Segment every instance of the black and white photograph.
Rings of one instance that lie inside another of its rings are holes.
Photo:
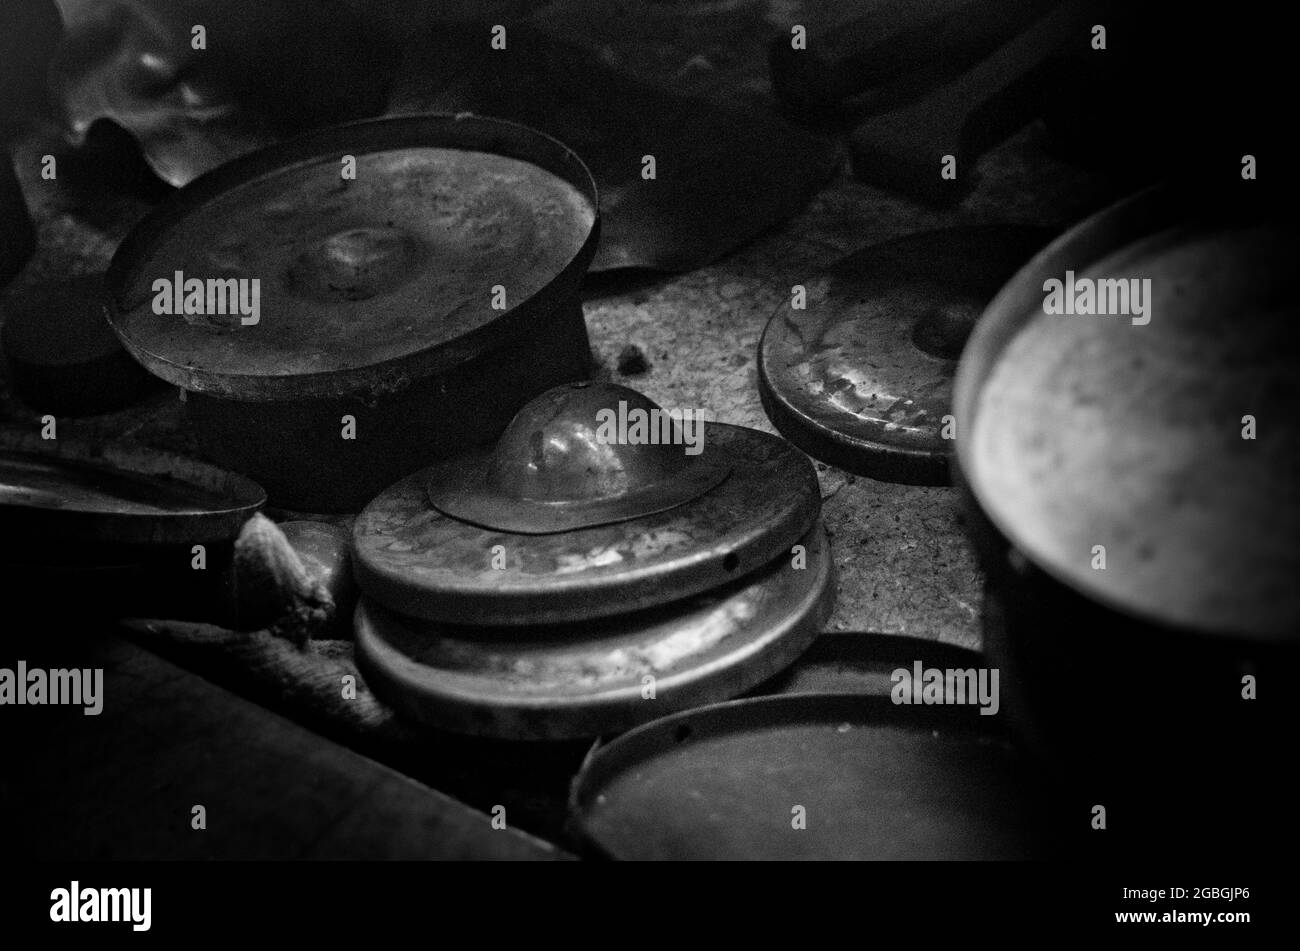
[[[835,863],[802,894],[871,895],[872,926],[1021,936],[1084,935],[1235,943],[1281,927],[1297,836],[1293,765],[1300,652],[1300,337],[1296,332],[1295,24],[1285,8],[1108,0],[0,0],[0,862],[0,929],[71,942],[214,939],[230,933],[343,940],[337,926],[421,930],[430,910],[477,933],[529,917],[503,895],[527,895],[545,916],[589,902],[652,906],[672,893],[761,927],[762,905],[681,875],[680,862],[767,863],[770,896],[791,862]],[[618,870],[674,862],[673,879]],[[459,892],[498,896],[471,916]]]

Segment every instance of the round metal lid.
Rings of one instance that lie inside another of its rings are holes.
[[[618,384],[577,382],[553,388],[530,401],[514,418],[491,451],[433,465],[428,484],[430,502],[443,514],[485,528],[524,534],[548,534],[636,519],[681,505],[717,486],[731,473],[726,459],[717,459],[706,440],[693,447],[686,445],[683,427],[644,395]],[[618,437],[621,420],[626,438],[629,419],[638,429],[632,442]]]
[[[553,534],[519,534],[486,529],[445,516],[431,505],[427,491],[430,469],[409,477],[379,495],[359,516],[354,527],[354,565],[359,587],[375,601],[407,615],[451,623],[512,626],[575,621],[612,615],[667,603],[723,585],[785,554],[811,526],[820,512],[820,491],[813,466],[803,454],[778,437],[743,427],[707,422],[703,438],[711,457],[732,472],[720,484],[683,504],[634,519]]]
[[[888,481],[918,484],[946,484],[954,434],[944,435],[944,417],[950,414],[952,381],[962,346],[986,304],[1015,270],[1048,240],[1050,232],[1017,226],[993,225],[966,227],[915,234],[867,248],[844,258],[807,285],[806,309],[785,306],[769,320],[758,349],[759,394],[771,422],[796,445],[817,458],[853,472]]]
[[[993,860],[1039,858],[1050,854],[1052,840],[1040,778],[975,707],[895,705],[889,697],[854,694],[791,694],[726,702],[673,715],[638,728],[593,751],[573,784],[570,806],[577,830],[595,851],[613,858],[639,860]]]
[[[46,441],[28,433],[0,431],[0,532],[10,549],[19,538],[35,557],[77,560],[80,546],[192,544],[232,540],[246,520],[265,503],[264,490],[246,478],[190,459],[130,447],[93,445],[68,438]],[[9,550],[5,556],[12,560],[19,553]]]
[[[441,729],[497,738],[536,740],[586,737],[617,731],[687,707],[732,697],[759,683],[791,663],[818,634],[830,610],[832,570],[824,530],[818,524],[800,542],[806,547],[806,567],[799,569],[785,556],[736,584],[665,607],[582,624],[522,631],[443,626],[401,617],[366,598],[356,613],[355,635],[357,662],[376,694],[411,718]]]
[[[513,123],[468,116],[413,116],[371,120],[327,128],[240,158],[196,179],[143,221],[121,245],[109,270],[113,325],[125,345],[150,371],[181,387],[244,399],[297,398],[392,388],[463,362],[530,329],[530,318],[575,291],[596,246],[597,196],[589,172],[569,149],[541,133]],[[251,314],[253,284],[257,280],[258,314]],[[229,294],[242,290],[240,311]]]

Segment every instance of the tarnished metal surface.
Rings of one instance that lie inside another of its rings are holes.
[[[1079,225],[1027,265],[992,302],[963,359],[957,392],[961,473],[982,510],[1028,561],[1071,589],[1128,617],[1205,633],[1230,633],[1265,639],[1293,638],[1300,627],[1300,591],[1294,583],[1300,560],[1294,540],[1300,533],[1300,456],[1293,422],[1300,413],[1291,265],[1297,254],[1297,231],[1277,207],[1239,194],[1217,195],[1172,187],[1146,192]],[[1080,291],[1098,287],[1096,308],[1124,313],[1045,314],[1045,282],[1067,283]],[[1246,436],[1246,414],[1257,420],[1258,433]],[[1097,563],[1096,545],[1104,546],[1104,570]]]
[[[144,221],[119,249],[110,272],[114,326],[130,351],[153,372],[182,387],[247,399],[338,393],[348,381],[392,387],[424,372],[462,362],[505,336],[501,326],[526,333],[520,314],[542,305],[534,299],[549,289],[546,305],[575,290],[596,243],[595,188],[580,161],[555,140],[517,125],[480,119],[430,116],[343,125],[259,152],[197,181]],[[171,299],[158,314],[157,298],[182,298],[181,290],[156,291],[159,278],[174,283],[178,273],[189,280],[257,279],[260,287],[260,320],[248,326],[232,304],[226,314],[176,314]],[[355,179],[343,177],[342,154],[356,159]]]
[[[631,520],[679,506],[718,486],[730,473],[729,460],[710,451],[702,418],[689,422],[689,433],[648,398],[618,384],[578,382],[555,388],[529,402],[516,416],[491,452],[453,460],[433,466],[428,484],[430,502],[443,514],[481,527],[524,534],[547,534]],[[617,425],[630,419],[639,442],[618,442]],[[699,440],[699,445],[687,445],[686,439]]]
[[[590,619],[662,604],[716,587],[785,555],[816,519],[821,505],[815,474],[809,460],[783,440],[751,429],[707,423],[704,442],[733,468],[729,479],[688,503],[635,520],[549,535],[521,535],[483,529],[442,515],[427,500],[427,471],[401,481],[377,497],[359,516],[354,527],[354,562],[359,585],[373,600],[409,615],[453,623],[527,625]]]
[[[68,555],[75,556],[79,545],[114,543],[124,545],[198,543],[232,540],[245,520],[262,506],[266,498],[261,488],[243,477],[190,460],[153,451],[117,446],[100,446],[65,438],[47,441],[32,433],[0,429],[0,532],[8,541],[25,538],[49,553],[66,546]]]
[[[556,739],[591,736],[619,731],[681,709],[735,696],[790,664],[821,631],[832,595],[831,570],[824,531],[819,524],[800,540],[806,550],[805,568],[797,568],[784,556],[742,582],[662,608],[581,624],[522,631],[441,626],[402,617],[364,600],[356,616],[357,660],[368,682],[378,695],[405,714],[436,728],[509,739]]]
[[[992,301],[963,354],[953,393],[959,429],[955,474],[963,491],[967,525],[989,577],[984,634],[989,656],[1003,671],[1007,714],[1019,737],[1068,781],[1109,785],[1156,844],[1181,848],[1194,811],[1159,790],[1193,786],[1235,818],[1214,828],[1209,843],[1249,840],[1259,789],[1200,764],[1203,749],[1232,748],[1240,760],[1272,768],[1288,717],[1262,700],[1242,702],[1246,674],[1260,683],[1291,677],[1297,665],[1300,604],[1296,584],[1300,507],[1294,302],[1295,224],[1287,204],[1238,180],[1235,186],[1166,185],[1133,196],[1076,225],[1029,262]],[[1105,307],[1110,313],[1046,314],[1047,280],[1092,281],[1139,282],[1142,307]],[[1159,732],[1174,722],[1158,744],[1132,744],[1132,737]]]
[[[765,409],[781,432],[810,454],[851,471],[884,480],[918,484],[946,484],[955,432],[944,435],[944,418],[950,414],[952,380],[960,350],[985,305],[1014,271],[1048,240],[1050,232],[1030,228],[994,225],[951,229],[911,235],[853,253],[807,283],[806,309],[794,309],[787,300],[770,320],[758,349],[759,383]]]
[[[993,860],[1043,857],[1052,851],[1034,776],[1002,736],[973,706],[897,706],[889,697],[852,694],[797,694],[733,701],[669,716],[623,735],[591,754],[574,783],[571,810],[581,834],[596,851],[619,859],[797,860]]]
[[[120,245],[109,269],[110,319],[129,352],[154,374],[191,392],[189,414],[207,456],[263,482],[277,506],[305,512],[355,512],[401,475],[494,439],[527,399],[559,383],[588,377],[591,357],[577,292],[598,240],[595,187],[585,166],[564,144],[518,124],[482,118],[433,115],[359,122],[312,133],[226,164],[182,189],[138,224]],[[260,320],[243,326],[242,313],[156,314],[154,281],[195,280],[260,281]],[[357,157],[357,179],[343,178],[345,154]]]

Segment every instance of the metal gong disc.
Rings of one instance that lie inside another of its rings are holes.
[[[233,540],[246,520],[265,503],[265,492],[249,479],[193,460],[133,447],[91,445],[74,439],[42,440],[34,434],[3,430],[0,434],[0,536],[7,560],[29,560],[26,556],[57,561],[106,546],[212,543]]]
[[[597,243],[596,186],[572,151],[541,133],[512,123],[476,117],[406,116],[332,126],[240,158],[196,179],[141,223],[121,245],[109,270],[113,326],[126,347],[151,372],[183,388],[247,401],[332,396],[347,392],[391,390],[463,362],[532,330],[532,319],[574,294]],[[257,281],[259,314],[251,315],[253,280]]]
[[[783,439],[753,429],[707,422],[703,435],[711,459],[731,472],[721,483],[684,503],[634,519],[550,534],[522,534],[484,528],[450,517],[432,506],[427,489],[433,470],[419,472],[384,491],[361,513],[354,525],[354,565],[359,586],[371,599],[403,614],[453,624],[528,625],[577,621],[619,614],[663,604],[718,587],[791,552],[791,548],[816,520],[820,511],[820,491],[810,460]]]
[[[732,701],[672,715],[633,730],[592,751],[574,783],[569,806],[579,833],[594,851],[609,857],[637,860],[991,860],[1042,858],[1050,855],[1053,843],[1041,778],[975,706],[903,706],[886,697],[856,694],[793,694]]]
[[[784,306],[768,323],[758,349],[760,396],[770,420],[787,438],[813,456],[850,471],[883,480],[916,484],[946,484],[954,434],[942,431],[950,408],[953,376],[962,347],[981,312],[1006,280],[1051,237],[1049,232],[1024,227],[997,225],[949,229],[912,235],[864,249],[841,260],[808,285],[806,309]]]
[[[483,736],[529,740],[586,737],[622,730],[674,711],[734,696],[765,680],[794,661],[822,629],[833,596],[832,573],[824,529],[818,524],[801,539],[807,555],[802,569],[784,555],[740,582],[669,606],[586,623],[528,630],[465,628],[404,618],[365,598],[357,611],[355,629],[357,661],[368,683],[382,699],[409,716],[433,727]]]

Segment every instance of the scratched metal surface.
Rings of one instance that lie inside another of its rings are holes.
[[[732,585],[659,609],[582,625],[490,631],[408,620],[364,599],[356,616],[355,657],[368,685],[403,714],[432,727],[500,739],[550,740],[613,734],[675,711],[730,698],[768,679],[798,658],[819,633],[825,618],[830,568],[823,531],[816,526],[803,537],[808,559],[802,571],[782,559]],[[645,703],[647,676],[655,685],[654,704]]]
[[[733,472],[718,487],[684,504],[634,520],[545,535],[520,535],[483,528],[452,519],[433,508],[427,493],[428,472],[417,473],[380,494],[357,518],[353,536],[358,582],[363,591],[390,608],[432,620],[510,625],[575,621],[652,606],[708,590],[785,555],[817,518],[818,501],[810,468],[802,455],[777,438],[724,425],[708,424],[705,433],[712,452],[729,461]],[[504,568],[494,565],[494,549],[504,555]]]
[[[931,485],[946,485],[954,434],[945,432],[944,419],[951,413],[952,382],[961,348],[984,307],[1002,286],[1053,235],[1038,229],[991,226],[924,232],[853,253],[808,284],[805,308],[780,307],[765,330],[759,356],[761,384],[772,420],[788,438],[815,457],[858,473],[887,481]]]

